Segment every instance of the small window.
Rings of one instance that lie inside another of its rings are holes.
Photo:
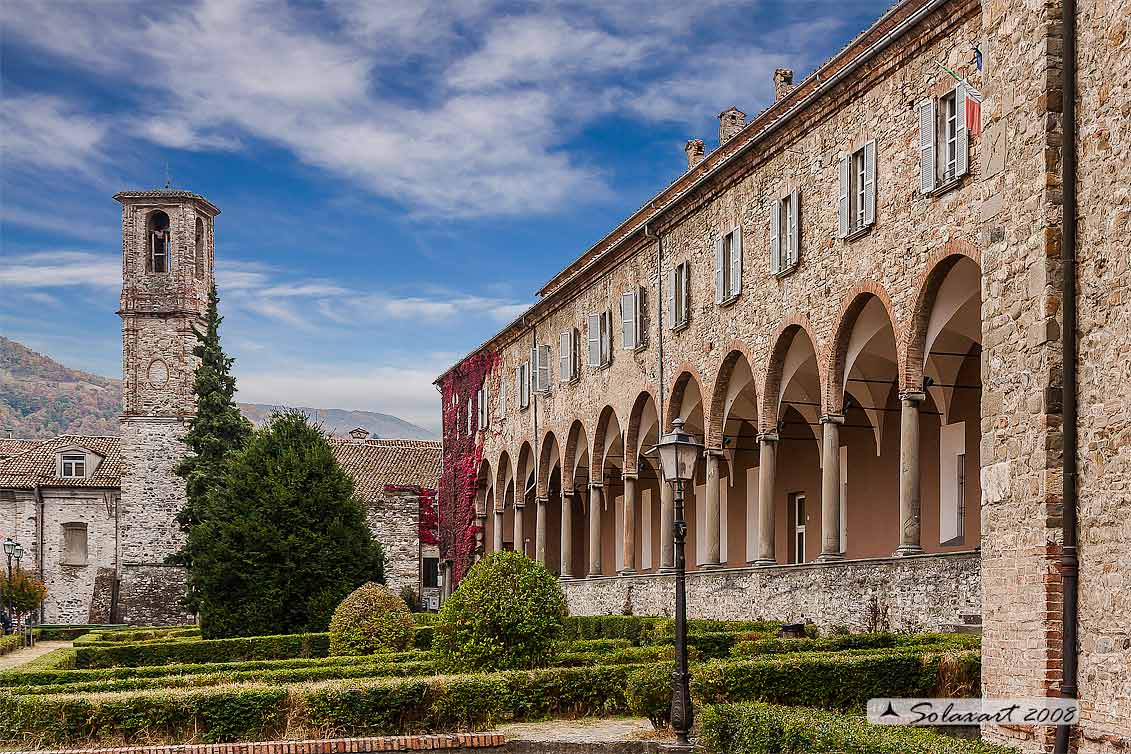
[[[791,563],[804,563],[806,555],[806,524],[807,520],[806,507],[806,496],[802,493],[794,493],[789,500],[789,510],[792,535],[789,554]]]
[[[800,230],[799,216],[800,208],[800,192],[795,190],[779,199],[770,206],[770,267],[772,275],[781,275],[793,271],[799,264]]]
[[[620,307],[622,330],[622,346],[624,350],[636,350],[646,346],[646,340],[643,330],[644,288],[637,288],[622,294]]]
[[[549,345],[541,345],[531,348],[531,375],[534,391],[542,393],[549,392],[551,385],[551,349]]]
[[[473,417],[472,402],[469,398],[466,405],[466,431],[469,436],[474,432],[473,422]]]
[[[716,240],[715,253],[715,279],[716,303],[720,304],[732,301],[741,293],[742,285],[742,239],[741,228],[735,228],[729,232],[720,236]]]
[[[147,271],[156,274],[168,273],[170,266],[172,240],[169,216],[164,212],[159,210],[150,214],[147,224]]]
[[[200,278],[204,277],[206,265],[206,252],[205,227],[202,219],[197,217],[195,225],[195,271],[196,277]]]
[[[88,563],[88,540],[87,523],[65,523],[63,527],[63,548],[62,565],[83,566]]]
[[[85,478],[87,474],[86,471],[86,458],[85,454],[79,453],[65,453],[61,455],[60,470],[60,476],[64,478]]]
[[[501,419],[505,419],[507,412],[507,381],[504,379],[500,379],[497,413],[496,415]]]
[[[578,379],[580,375],[579,343],[580,337],[578,330],[574,328],[559,334],[559,380],[563,383],[569,383]]]
[[[840,168],[839,237],[846,238],[861,233],[872,225],[875,219],[875,141],[870,141],[850,154],[841,157]]]
[[[924,194],[950,187],[968,172],[969,146],[968,115],[980,118],[980,95],[962,82],[937,100],[927,99],[918,104],[919,126],[919,146],[921,189]]]
[[[523,362],[516,369],[516,391],[518,395],[519,405],[519,409],[525,409],[529,406],[530,400],[530,366],[529,362]]]
[[[669,318],[671,329],[676,330],[685,327],[689,321],[689,299],[688,295],[689,277],[689,263],[685,261],[674,266],[668,275]]]
[[[588,348],[588,363],[590,367],[599,368],[607,366],[611,363],[611,312],[607,311],[588,315],[588,322],[587,342]]]
[[[488,399],[488,389],[486,384],[477,391],[476,401],[477,411],[478,430],[482,431],[487,429],[489,424]]]
[[[422,582],[423,588],[438,588],[439,584],[439,559],[432,557],[424,557],[422,567]]]

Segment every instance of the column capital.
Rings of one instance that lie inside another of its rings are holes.
[[[635,480],[639,478],[639,472],[633,471],[626,471],[622,473],[622,479],[627,480],[631,479]]]
[[[757,438],[760,443],[764,442],[769,443],[776,443],[780,438],[779,433],[775,430],[767,432],[758,433]]]
[[[830,423],[839,425],[845,423],[845,418],[844,414],[835,414],[832,413],[821,416],[819,420],[821,424],[826,424]]]
[[[706,447],[703,452],[704,457],[721,457],[725,454],[723,448],[719,447]]]
[[[536,502],[539,506],[548,504],[549,500],[549,496],[541,496],[536,498]]]
[[[917,403],[925,401],[927,396],[925,392],[912,390],[914,391],[901,391],[898,398],[902,401],[907,401]]]
[[[594,489],[599,490],[603,488],[603,482],[589,482],[588,486],[592,490]]]

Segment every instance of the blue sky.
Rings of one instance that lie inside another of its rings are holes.
[[[771,101],[773,68],[792,67],[801,78],[884,12],[887,1],[565,1],[540,3],[367,0],[285,3],[238,0],[77,2],[7,0],[0,9],[3,101],[0,117],[0,332],[78,369],[119,376],[120,210],[110,197],[118,190],[161,187],[168,167],[174,186],[200,192],[223,210],[215,229],[225,344],[234,357],[243,401],[384,411],[435,429],[440,420],[432,378],[531,303],[538,287],[684,170],[683,143],[693,137],[717,146],[718,113],[733,103],[753,116]]]

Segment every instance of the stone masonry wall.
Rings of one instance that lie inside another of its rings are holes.
[[[724,620],[766,619],[787,622],[810,621],[825,629],[842,625],[854,631],[876,630],[884,626],[897,631],[938,631],[950,624],[963,623],[961,615],[979,612],[981,603],[981,580],[979,558],[975,552],[907,557],[693,572],[687,575],[688,617]],[[674,615],[674,575],[646,575],[561,581],[571,615],[621,614],[627,605],[635,615]]]
[[[59,490],[45,491],[44,562],[48,599],[45,605],[45,621],[51,623],[87,623],[98,571],[105,568],[113,569],[116,561],[116,490]],[[64,563],[64,526],[68,523],[84,523],[87,527],[87,562],[80,565]]]
[[[419,534],[418,529],[419,501],[416,496],[406,493],[388,493],[376,504],[367,505],[366,510],[367,523],[375,539],[382,545],[386,557],[385,574],[387,587],[396,594],[405,586],[420,592],[419,561]]]
[[[1082,752],[1127,751],[1131,746],[1131,397],[1131,133],[1127,126],[1131,111],[1131,4],[1117,0],[1081,0],[1078,7],[1078,167],[1079,235],[1077,247],[1079,298],[1079,540],[1080,694],[1085,716],[1079,733]]]

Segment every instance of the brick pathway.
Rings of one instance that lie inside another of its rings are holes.
[[[487,749],[496,750],[505,744],[505,738],[499,734],[477,733],[331,739],[296,741],[250,742],[219,744],[190,744],[155,746],[135,746],[114,748],[51,750],[39,754],[129,754],[333,754],[351,752],[381,752],[457,750],[463,752],[475,749]],[[0,754],[18,754],[14,752],[0,752]]]
[[[56,649],[72,647],[72,641],[42,641],[29,648],[24,648],[0,657],[0,671],[11,670],[46,654]]]

